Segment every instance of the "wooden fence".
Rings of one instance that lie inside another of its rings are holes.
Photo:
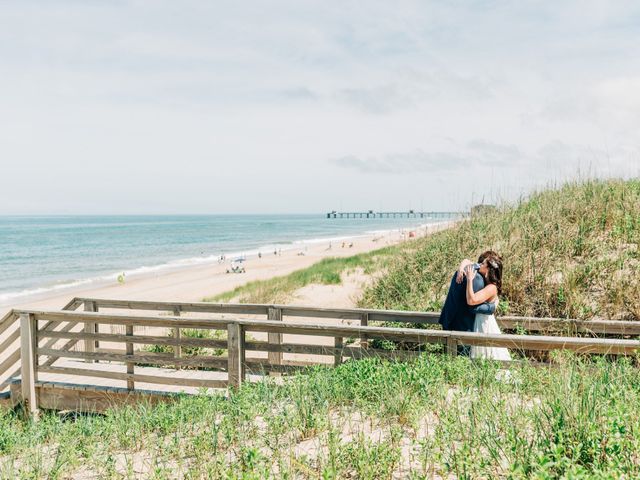
[[[86,311],[96,312],[100,309],[108,309],[162,311],[170,312],[177,316],[183,313],[214,313],[240,315],[258,315],[270,320],[282,320],[286,317],[293,318],[320,318],[358,321],[361,326],[390,322],[434,326],[438,324],[439,312],[395,311],[390,310],[325,308],[270,304],[237,304],[198,302],[164,302],[85,298],[76,297],[67,305],[66,310],[74,310],[83,304]],[[613,335],[640,336],[640,321],[599,320],[582,320],[559,318],[547,318],[512,316],[498,316],[497,320],[501,328],[507,330],[521,329],[529,333],[561,334],[566,336],[587,335],[602,337]]]
[[[0,344],[0,352],[19,340],[15,351],[9,351],[0,365],[0,377],[5,387],[10,384],[14,402],[23,400],[29,411],[34,412],[40,406],[53,409],[52,402],[60,401],[60,392],[50,399],[42,389],[43,377],[51,374],[105,379],[127,385],[123,392],[136,392],[136,383],[209,388],[237,387],[251,374],[284,373],[315,364],[327,365],[327,355],[331,364],[338,365],[346,359],[357,359],[370,356],[405,359],[415,358],[429,344],[441,344],[450,355],[456,355],[458,345],[471,345],[505,347],[514,352],[543,351],[562,349],[591,354],[631,355],[640,348],[640,341],[628,339],[594,338],[567,336],[566,332],[603,335],[640,335],[640,322],[588,321],[502,317],[499,322],[504,329],[526,328],[528,332],[551,332],[557,335],[487,334],[445,331],[426,328],[392,328],[375,325],[378,321],[430,325],[437,322],[437,313],[383,311],[360,309],[326,309],[278,305],[252,305],[127,301],[76,298],[61,311],[20,310],[11,312],[0,321],[0,336],[17,323],[17,328]],[[224,331],[226,339],[194,338],[181,335],[182,329],[203,329]],[[375,339],[412,344],[412,350],[392,351],[374,348],[369,344]],[[355,324],[302,323],[289,321],[290,317],[323,318],[353,320]],[[255,315],[265,318],[189,318],[183,313]],[[204,347],[223,350],[223,355],[183,355],[182,350],[188,347]],[[135,345],[168,345],[174,352],[158,353],[140,351]],[[218,373],[218,378],[193,378],[194,368]],[[172,330],[172,336],[144,333],[150,326]],[[301,354],[309,357],[304,362],[282,358],[283,354]],[[172,312],[169,316],[143,315],[133,310]],[[301,335],[305,342],[283,342],[283,335]],[[153,368],[169,366],[177,369],[170,377],[158,369],[152,375]],[[116,343],[120,349],[101,349],[100,342]],[[105,333],[106,326],[118,326],[125,333]],[[71,366],[59,360],[76,359],[87,364]],[[254,340],[254,333],[266,334],[266,341]],[[103,368],[107,363],[120,366],[118,371]],[[125,309],[124,313],[105,313],[105,309]],[[14,381],[18,374],[21,378],[19,385]],[[83,304],[85,311],[74,311]]]

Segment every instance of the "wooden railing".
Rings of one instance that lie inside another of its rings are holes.
[[[169,313],[176,317],[187,313],[212,314],[229,314],[237,316],[257,316],[270,321],[282,321],[286,319],[305,318],[346,320],[364,327],[391,323],[408,324],[429,328],[438,324],[439,312],[429,312],[326,308],[271,304],[240,304],[197,302],[165,302],[75,297],[64,309],[73,311],[83,305],[86,312],[97,312],[106,310],[151,311],[161,311]],[[523,331],[536,334],[571,336],[580,335],[593,336],[605,338],[612,335],[640,336],[640,322],[628,321],[594,320],[589,321],[572,319],[501,316],[497,320],[502,329]],[[272,350],[267,354],[272,371],[278,371],[277,366],[283,364],[283,351]],[[99,335],[91,339],[84,338],[85,351],[91,352],[101,351],[99,343],[105,339]],[[178,341],[171,343],[174,357],[180,360],[182,347],[190,345]],[[282,333],[272,332],[268,334],[268,343],[279,346],[282,342]],[[78,336],[69,339],[63,348],[67,350],[72,348],[81,340]],[[87,333],[99,333],[98,325],[86,324],[84,328]],[[368,347],[368,338],[366,333],[362,333],[359,338],[361,347]],[[172,327],[174,339],[181,339],[181,326]],[[56,358],[48,359],[48,367],[54,362]],[[133,348],[130,343],[127,348]]]
[[[196,313],[219,313],[241,315],[257,315],[274,320],[281,320],[286,317],[325,318],[357,321],[362,326],[378,323],[392,322],[425,325],[438,325],[439,312],[398,311],[369,309],[347,309],[268,304],[237,304],[198,302],[165,302],[84,298],[77,297],[70,302],[67,309],[74,309],[84,304],[85,310],[96,311],[100,309],[110,309],[164,311],[176,314],[189,312]],[[560,333],[566,336],[584,334],[597,336],[618,335],[640,336],[640,321],[596,320],[583,320],[560,318],[547,318],[512,316],[500,316],[496,318],[502,329],[513,330],[520,328],[529,333]],[[87,304],[93,305],[87,308]]]
[[[337,319],[354,321],[361,326],[375,325],[390,322],[429,326],[438,324],[439,312],[391,311],[368,309],[344,309],[262,304],[233,304],[198,302],[163,302],[86,298],[73,298],[62,310],[73,311],[82,306],[86,312],[98,312],[103,309],[164,311],[178,317],[183,313],[216,313],[246,316],[251,315],[262,317],[266,320],[279,321],[301,317],[312,318]],[[515,330],[522,329],[528,333],[570,336],[579,335],[606,337],[611,335],[640,336],[640,321],[583,320],[505,316],[500,316],[497,321],[504,330]],[[0,344],[0,354],[6,352],[0,364],[0,392],[6,390],[13,378],[20,375],[18,339],[20,335],[18,327],[14,329]],[[11,310],[0,322],[0,338],[13,326],[17,326],[17,315]],[[90,352],[100,351],[100,337],[93,340],[84,339],[85,351]],[[273,351],[268,354],[270,362],[274,365],[282,364],[282,352]],[[282,342],[281,333],[269,333],[269,342],[276,345]],[[81,340],[71,337],[62,348],[70,351]],[[97,325],[88,324],[84,326],[86,333],[99,333]],[[182,346],[179,342],[173,348],[175,357],[180,359]],[[53,330],[59,327],[58,322],[45,325],[45,329]],[[173,330],[174,338],[180,339],[181,335],[180,327]],[[69,331],[75,327],[71,324],[63,324],[62,330]],[[363,346],[367,345],[366,333],[361,335],[360,342]],[[51,366],[55,359],[49,359],[46,366]],[[46,342],[50,347],[51,339]]]
[[[204,318],[189,318],[178,316],[148,316],[94,312],[21,310],[13,312],[19,319],[21,381],[20,394],[28,412],[35,412],[39,406],[36,387],[42,374],[55,374],[99,378],[126,382],[127,390],[133,391],[137,383],[216,388],[239,386],[249,373],[286,372],[315,364],[338,365],[345,359],[357,359],[371,356],[406,359],[418,357],[427,344],[441,344],[449,355],[456,355],[458,345],[507,347],[514,353],[530,350],[547,351],[561,349],[593,354],[630,355],[640,350],[640,340],[600,339],[536,335],[488,334],[409,328],[392,328],[376,326],[286,323],[279,318],[267,320]],[[226,355],[205,355],[178,357],[171,353],[153,353],[134,350],[136,344],[169,345],[175,347],[198,346],[225,349]],[[182,329],[211,329],[227,332],[224,340],[140,334],[140,327],[159,327],[178,331]],[[367,347],[366,343],[356,342],[361,338],[410,343],[416,350],[391,351]],[[226,373],[224,378],[193,378],[190,373],[194,367]],[[286,353],[324,356],[324,360],[288,361],[281,357]],[[112,342],[122,345],[124,349],[108,352],[96,351],[95,342]],[[59,358],[95,362],[82,367],[66,365],[56,367],[55,362]],[[145,370],[169,365],[183,368],[170,375],[160,373],[150,374]],[[303,336],[309,343],[284,343],[281,337],[286,334]],[[99,333],[102,325],[125,327],[126,333]],[[295,307],[281,307],[280,316],[286,311],[309,314],[312,310]],[[99,362],[115,362],[122,367],[119,371],[105,370]],[[73,342],[84,342],[84,350],[74,352],[68,346]],[[258,341],[252,338],[253,333],[268,334],[268,341]],[[327,346],[319,341],[320,336],[333,340]],[[266,315],[278,317],[272,305]],[[328,314],[327,310],[316,310],[317,315]],[[231,310],[243,308],[235,305],[225,307]],[[199,304],[189,304],[194,308],[205,308]],[[332,361],[328,363],[325,356],[332,356]],[[260,358],[253,352],[264,352]],[[58,331],[51,326],[63,326]],[[248,306],[255,311],[259,306]]]
[[[9,385],[16,377],[21,375],[21,367],[19,363],[21,356],[21,331],[19,323],[19,314],[14,310],[10,310],[0,321],[0,339],[7,335],[0,344],[0,354],[4,357],[0,364],[0,392],[6,391]],[[49,322],[41,327],[44,330],[54,330],[60,326],[62,331],[67,331],[74,327],[64,322],[62,325],[58,322]],[[84,303],[74,298],[68,304],[63,307],[63,311],[74,310]],[[43,343],[46,348],[50,346],[54,343],[50,340]],[[11,333],[6,333],[12,329]]]
[[[74,298],[62,309],[66,311],[76,310],[83,305],[86,312],[98,312],[102,309],[165,311],[177,317],[183,313],[216,313],[238,315],[257,315],[267,320],[280,321],[290,318],[302,317],[349,320],[355,321],[361,326],[375,325],[386,322],[406,323],[430,326],[438,323],[439,312],[416,312],[362,309],[344,309],[307,307],[284,305],[209,303],[205,302],[161,302],[84,298]],[[610,335],[640,336],[640,322],[634,321],[600,320],[577,320],[554,318],[540,318],[503,316],[497,318],[501,328],[508,330],[523,329],[529,333],[560,334],[565,336],[582,335],[591,335],[599,337],[606,337]],[[5,353],[4,357],[0,364],[0,392],[6,389],[8,384],[20,373],[19,359],[20,353],[17,341],[20,336],[19,328],[15,328],[0,344],[0,354]],[[17,315],[12,310],[0,320],[0,338],[13,326],[17,323]],[[84,340],[86,352],[94,352],[100,349],[100,336],[93,340]],[[271,364],[281,364],[282,353],[274,351],[269,353]],[[282,342],[281,333],[269,333],[269,342],[276,345]],[[78,342],[79,338],[70,338],[63,348],[70,351]],[[88,324],[84,326],[86,333],[99,333],[96,325]],[[180,359],[182,345],[174,345],[174,356]],[[70,332],[75,326],[63,321],[62,330]],[[43,327],[52,331],[60,325],[54,322]],[[174,328],[174,337],[180,339],[180,328]],[[366,333],[360,339],[362,345],[367,346]],[[46,345],[50,346],[51,340],[47,340]],[[47,366],[55,361],[50,359]]]
[[[567,349],[585,353],[625,355],[637,351],[637,340],[583,337],[640,336],[640,322],[599,320],[585,321],[547,318],[499,317],[499,324],[505,331],[525,329],[528,335],[488,335],[431,329],[438,322],[439,313],[305,307],[284,305],[130,301],[92,298],[74,298],[60,311],[11,311],[0,320],[0,392],[21,376],[20,392],[25,400],[35,405],[33,387],[40,376],[54,374],[100,378],[124,382],[127,391],[136,391],[136,383],[215,388],[239,385],[247,372],[259,373],[288,372],[313,364],[339,364],[346,358],[377,356],[385,358],[413,358],[429,343],[443,344],[448,354],[455,355],[458,345],[504,346],[514,351]],[[184,328],[225,330],[227,339],[193,338],[181,335]],[[373,348],[370,341],[375,339],[410,343],[413,350],[391,351]],[[204,347],[227,351],[223,356],[184,356],[183,348]],[[290,321],[300,317],[348,320],[347,324],[300,323]],[[193,378],[190,374],[195,367],[224,373],[216,378]],[[168,345],[173,351],[169,353],[142,352],[136,345]],[[177,370],[170,376],[147,373],[155,366],[172,366]],[[309,343],[284,343],[284,334],[303,335]],[[234,318],[189,318],[186,313],[221,314]],[[387,328],[379,325],[388,322],[404,323],[427,328]],[[55,364],[60,359],[79,359],[86,363],[83,367]],[[148,334],[149,326],[172,330],[172,335]],[[321,356],[311,361],[292,360],[290,354]],[[121,371],[105,370],[106,362],[116,362],[123,367]],[[265,342],[251,338],[251,332],[265,332]],[[101,342],[115,343],[123,348],[101,348]],[[106,325],[117,326],[118,333],[105,333]],[[143,311],[166,312],[170,315],[143,315]],[[318,341],[318,337],[328,337],[330,344]],[[113,310],[126,310],[125,314],[106,313]],[[74,311],[83,306],[84,312]]]

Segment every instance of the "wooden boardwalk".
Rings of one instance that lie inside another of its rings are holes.
[[[126,367],[123,363],[110,362],[88,363],[82,360],[72,359],[61,359],[56,362],[56,367],[63,369],[86,370],[89,375],[81,375],[61,373],[40,373],[37,381],[73,384],[88,386],[97,386],[121,388],[127,388],[127,381],[109,378],[109,373],[121,374],[126,373]],[[180,385],[180,380],[185,378],[189,380],[201,380],[226,381],[226,372],[219,371],[187,370],[180,371],[173,368],[165,368],[138,366],[135,373],[141,376],[161,376],[172,384],[158,384],[139,381],[135,384],[135,389],[172,393],[181,393],[196,394],[201,390],[197,387]]]
[[[405,312],[358,309],[327,309],[281,305],[249,305],[129,301],[75,298],[61,311],[13,311],[0,321],[0,387],[11,393],[5,403],[24,402],[27,411],[36,412],[39,407],[100,411],[117,404],[137,402],[143,397],[153,401],[163,401],[176,393],[194,394],[206,389],[222,389],[239,386],[243,381],[255,381],[266,375],[281,375],[312,365],[336,366],[347,360],[373,356],[406,360],[415,358],[430,344],[440,344],[448,354],[456,356],[458,345],[505,346],[524,359],[528,353],[565,349],[587,354],[632,355],[640,348],[640,341],[624,338],[640,336],[640,322],[574,320],[501,317],[498,322],[505,331],[526,329],[528,335],[502,334],[498,335],[444,331],[429,327],[437,323],[438,313]],[[409,348],[392,351],[373,348],[371,343],[375,338],[405,344]],[[422,328],[391,328],[380,326],[381,321],[411,324]],[[195,329],[219,333],[199,338],[185,334]],[[185,354],[186,348],[203,347],[210,353]],[[165,346],[162,352],[147,351],[146,345]]]

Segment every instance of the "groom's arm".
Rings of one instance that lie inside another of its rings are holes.
[[[486,302],[473,306],[469,306],[472,313],[477,314],[481,314],[490,315],[495,313],[496,306],[494,302]],[[476,274],[473,280],[473,289],[475,293],[485,287],[484,280],[480,274]]]
[[[487,302],[480,304],[470,308],[471,310],[474,314],[478,314],[491,315],[495,313],[496,306],[494,302],[488,303],[490,302]]]

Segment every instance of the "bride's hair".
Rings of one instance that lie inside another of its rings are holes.
[[[492,284],[496,285],[498,295],[501,295],[502,291],[502,257],[496,252],[491,250],[487,250],[480,255],[478,259],[478,263],[483,263],[486,259],[488,267],[487,281]]]

